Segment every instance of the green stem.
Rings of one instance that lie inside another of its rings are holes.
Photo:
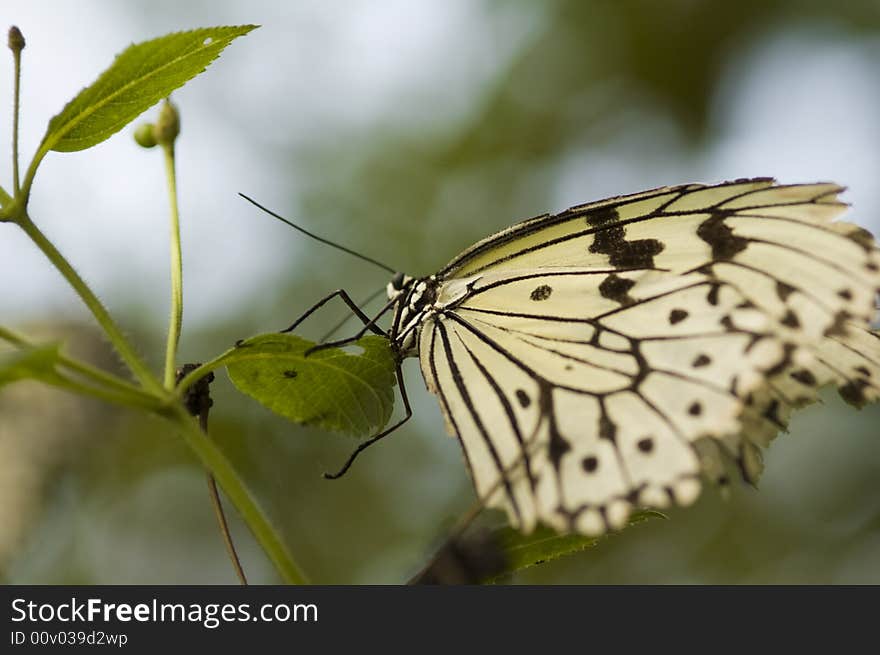
[[[55,386],[77,394],[90,396],[117,406],[123,406],[158,413],[164,411],[165,404],[162,400],[154,396],[143,394],[122,393],[101,387],[87,385],[67,378],[56,372],[57,378],[49,383]]]
[[[13,192],[17,197],[20,192],[19,167],[19,156],[18,152],[19,136],[20,94],[21,60],[21,48],[13,48],[14,70],[13,122],[12,146],[13,172]]]
[[[27,206],[30,192],[37,170],[42,160],[49,151],[42,142],[27,168],[22,185],[20,195],[16,193],[16,198],[21,197],[22,206]]]
[[[289,584],[308,584],[307,580],[265,512],[259,505],[217,445],[206,435],[180,404],[169,407],[168,418],[183,434],[185,440],[199,458],[204,466],[215,478],[226,495],[235,506],[259,543],[274,564],[283,580]]]
[[[106,309],[84,281],[63,256],[30,219],[25,213],[16,218],[18,224],[58,270],[80,297],[91,312],[120,356],[135,376],[147,390],[162,396],[163,390],[151,372],[116,325]]]
[[[144,401],[152,400],[155,405],[156,396],[145,392],[139,387],[122,378],[102,370],[87,363],[59,353],[58,358],[59,365],[98,385],[113,389],[126,394],[138,396]],[[24,337],[7,328],[0,327],[0,339],[20,348],[31,348],[38,346]]]
[[[166,346],[164,381],[165,388],[171,390],[175,387],[176,356],[182,324],[183,301],[182,278],[182,258],[179,213],[177,195],[174,146],[172,142],[164,147],[166,169],[169,192],[170,204],[171,237],[170,241],[171,253],[171,303],[169,325]]]

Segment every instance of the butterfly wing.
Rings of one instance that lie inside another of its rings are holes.
[[[774,186],[764,179],[707,187],[695,185],[663,189],[574,208],[556,216],[531,219],[474,246],[444,269],[440,297],[456,298],[421,330],[420,360],[428,388],[438,396],[450,432],[460,438],[479,497],[488,505],[506,509],[512,522],[528,532],[537,523],[593,535],[623,525],[633,505],[663,507],[674,501],[685,505],[698,497],[701,476],[724,481],[725,460],[735,461],[746,480],[756,480],[761,470],[761,450],[786,424],[792,409],[815,400],[818,387],[834,382],[846,399],[859,405],[880,395],[880,339],[868,329],[880,280],[880,257],[871,237],[854,225],[830,222],[846,206],[835,199],[835,185]]]

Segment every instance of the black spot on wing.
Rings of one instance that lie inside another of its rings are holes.
[[[852,317],[846,310],[840,310],[835,315],[832,324],[824,330],[823,334],[825,337],[842,336],[847,336],[847,323]]]
[[[799,328],[801,324],[796,314],[792,310],[788,310],[782,319],[781,323],[793,329]]]
[[[585,216],[585,220],[588,225],[592,227],[600,227],[619,220],[619,215],[615,206],[606,206],[597,208],[591,211]]]
[[[531,405],[531,401],[528,395],[525,391],[521,389],[517,389],[516,393],[516,397],[522,408],[527,408]]]
[[[708,355],[704,354],[700,354],[692,361],[691,366],[695,368],[700,368],[706,366],[710,364],[712,360]]]
[[[582,461],[582,466],[585,472],[592,473],[596,471],[598,467],[598,459],[594,456],[587,456]]]
[[[653,257],[663,251],[664,245],[656,239],[644,239],[632,241],[627,241],[625,237],[625,228],[621,225],[613,225],[619,219],[619,215],[615,207],[601,207],[587,214],[585,218],[588,225],[597,229],[594,236],[594,240],[588,249],[592,253],[608,254],[610,263],[614,266],[625,268],[653,268]]]
[[[551,296],[552,292],[552,288],[548,285],[540,285],[533,290],[530,295],[530,299],[533,301],[542,301],[547,299]]]
[[[781,281],[776,281],[776,292],[780,300],[784,302],[787,301],[788,297],[795,291],[795,288],[788,284]]]
[[[839,394],[848,404],[860,408],[868,401],[863,390],[870,385],[866,380],[861,379],[859,380],[853,380],[844,385],[839,388]]]
[[[697,231],[697,235],[712,248],[712,257],[716,260],[729,260],[748,246],[748,239],[734,235],[733,230],[728,226],[724,222],[728,214],[724,213],[716,213],[701,223]]]
[[[806,386],[814,386],[818,383],[815,377],[809,370],[803,369],[790,373],[790,377],[795,380]]]
[[[603,280],[599,287],[599,292],[603,297],[625,306],[633,304],[636,301],[629,295],[629,291],[636,283],[632,280],[620,277],[615,274],[611,274]]]
[[[709,292],[707,295],[707,302],[712,306],[717,306],[719,299],[719,294],[721,286],[720,284],[711,284]]]
[[[688,413],[693,416],[700,416],[703,410],[702,405],[699,401],[694,401],[688,408]]]
[[[617,426],[603,413],[600,418],[599,427],[599,438],[607,440],[615,444],[616,438]]]
[[[609,255],[609,262],[614,266],[624,268],[654,268],[653,257],[663,251],[664,245],[656,239],[644,239],[632,241],[625,241],[625,229],[619,226],[609,228],[596,233],[594,242],[589,248],[589,252]]]
[[[647,454],[653,451],[654,445],[654,441],[652,437],[644,437],[637,442],[637,446],[639,450],[643,453]]]
[[[561,466],[561,460],[565,454],[571,451],[572,447],[568,441],[560,433],[554,417],[554,411],[551,393],[548,389],[543,389],[541,396],[541,406],[542,414],[549,419],[549,434],[548,457],[553,467],[559,473]]]
[[[764,371],[765,375],[768,377],[773,377],[780,374],[791,366],[792,362],[793,354],[796,349],[796,345],[791,343],[785,343],[783,346],[783,354],[779,361],[769,368]],[[749,346],[750,347],[757,341],[753,341]]]
[[[674,309],[670,312],[669,319],[670,326],[676,324],[686,319],[689,315],[687,311],[682,309]]]

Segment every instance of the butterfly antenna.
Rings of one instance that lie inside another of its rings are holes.
[[[362,260],[370,263],[392,274],[398,273],[396,270],[374,259],[314,234],[265,207],[243,193],[239,193],[240,196],[258,208],[282,222],[308,236],[318,241],[354,256]]]

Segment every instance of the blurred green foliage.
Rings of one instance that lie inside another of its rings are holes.
[[[880,2],[642,0],[618,2],[561,0],[543,3],[484,1],[479,9],[490,17],[522,10],[530,35],[461,116],[427,115],[402,121],[391,111],[376,125],[319,133],[290,153],[289,171],[260,174],[296,177],[299,191],[289,199],[292,215],[303,216],[325,234],[416,275],[432,271],[477,239],[515,220],[555,208],[556,179],[566,158],[611,148],[648,120],[667,126],[672,136],[641,144],[635,156],[675,166],[695,159],[714,143],[712,107],[725,70],[775,33],[799,26],[815,36],[829,32],[855,43],[880,38]],[[514,583],[880,583],[880,447],[877,405],[856,413],[830,394],[827,403],[797,414],[790,431],[771,446],[760,492],[737,487],[728,501],[708,490],[693,508],[671,510],[668,521],[648,521],[586,551],[517,573]],[[53,392],[22,386],[12,403],[32,410],[1,413],[0,433],[38,434],[15,443],[53,456],[6,455],[7,471],[18,461],[42,466],[30,483],[29,501],[3,511],[28,513],[2,563],[7,581],[35,583],[234,582],[234,576],[216,532],[202,474],[178,438],[145,421],[88,403],[86,411]],[[452,523],[470,507],[474,497],[456,443],[445,435],[437,406],[423,389],[417,365],[411,360],[404,366],[416,416],[404,429],[364,454],[343,480],[322,481],[320,473],[338,468],[355,442],[288,423],[237,394],[225,378],[214,383],[211,431],[276,517],[298,559],[316,583],[401,582],[418,569]],[[246,335],[283,327],[322,295],[343,285],[358,299],[384,285],[383,275],[314,243],[293,261],[278,262],[278,284],[230,301],[225,322],[184,327],[184,361],[210,358]],[[242,527],[233,521],[234,534],[252,582],[273,582],[276,576]],[[345,313],[341,305],[309,320],[304,336],[317,337]],[[142,334],[145,350],[161,352],[161,334]],[[501,30],[483,35],[488,47],[506,37]],[[49,435],[65,434],[69,445],[59,450]],[[278,113],[297,110],[279,97]],[[492,513],[487,523],[503,524],[503,517]],[[583,201],[592,200],[587,179]],[[18,479],[0,471],[12,487]]]

